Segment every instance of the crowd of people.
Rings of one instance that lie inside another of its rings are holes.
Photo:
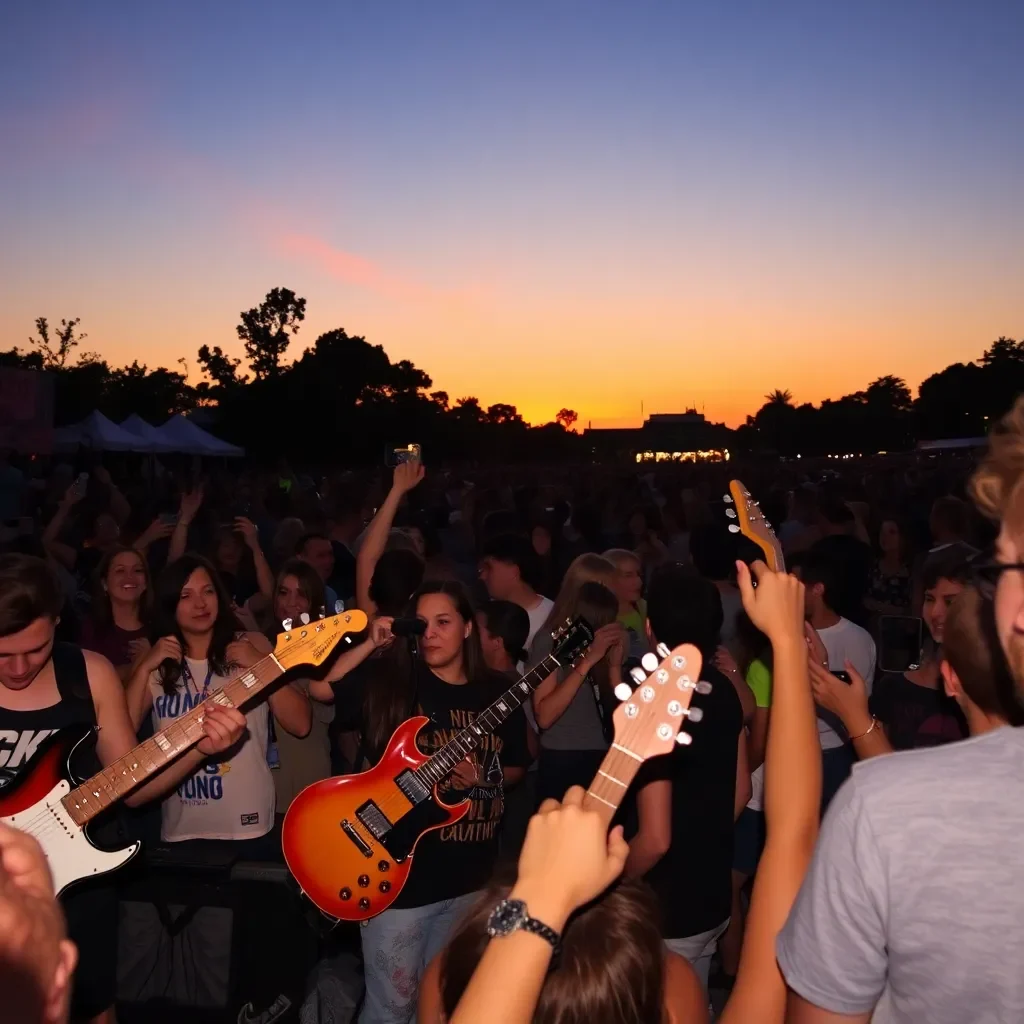
[[[241,711],[209,701],[199,746],[133,792],[107,830],[198,860],[281,862],[281,817],[306,785],[375,766],[400,723],[423,714],[420,748],[430,755],[552,649],[554,628],[582,616],[595,634],[583,657],[543,678],[529,699],[438,785],[443,802],[471,801],[460,825],[423,836],[407,882],[391,907],[348,933],[360,950],[362,990],[353,1000],[361,1023],[647,1022],[1006,1022],[1024,1019],[1021,857],[1024,680],[1024,399],[993,433],[983,462],[882,460],[838,473],[799,465],[743,467],[743,479],[776,529],[789,572],[767,570],[763,552],[735,532],[722,497],[735,466],[673,466],[622,474],[597,467],[452,471],[404,461],[392,475],[297,475],[288,467],[198,476],[186,467],[0,462],[0,767],[13,780],[50,735],[75,724],[96,725],[97,741],[79,769],[109,765],[265,657],[288,624],[346,607],[365,611],[370,625],[321,675],[289,680]],[[118,906],[118,874],[70,888],[56,913],[39,851],[18,831],[0,827],[0,968],[19,1021],[78,1019],[112,1024],[119,979],[117,951],[145,939]],[[704,683],[691,702],[690,743],[643,763],[609,824],[583,803],[614,740],[613,711],[652,653],[687,643],[702,654]],[[248,966],[262,987],[237,1020],[284,1020],[283,982],[258,958]],[[235,930],[266,931],[257,904],[249,905]]]

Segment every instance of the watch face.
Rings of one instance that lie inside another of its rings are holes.
[[[522,900],[502,900],[492,912],[488,921],[487,932],[493,937],[504,936],[509,934],[517,928],[528,916],[526,906]]]

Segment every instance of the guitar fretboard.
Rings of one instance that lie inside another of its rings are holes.
[[[140,744],[71,791],[62,800],[63,805],[78,826],[84,825],[202,740],[205,711],[210,702],[227,707],[240,708],[280,677],[284,670],[274,654],[270,654],[220,688],[211,691],[205,699],[153,737]]]
[[[533,691],[550,675],[560,667],[561,663],[554,655],[549,655],[527,673],[486,709],[477,716],[472,723],[433,755],[415,772],[427,785],[437,784],[446,776],[471,752],[529,698]]]

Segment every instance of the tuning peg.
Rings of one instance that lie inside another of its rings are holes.
[[[627,700],[631,697],[633,692],[628,683],[620,682],[614,689],[614,694],[617,699],[621,701]]]
[[[734,509],[726,509],[726,516],[732,519],[736,519],[736,513]]]
[[[326,611],[324,606],[321,606],[319,610],[319,618],[323,620],[326,616]]]
[[[336,600],[334,606],[334,610],[335,614],[340,614],[344,609],[344,602],[340,600]]]
[[[663,659],[667,658],[671,652],[667,645],[660,643],[656,647],[657,656]]]
[[[292,627],[292,618],[285,618],[282,622],[283,631],[287,632],[291,631]]]
[[[739,533],[740,529],[737,525],[733,524],[728,524],[728,531],[731,533]]]
[[[733,503],[733,497],[729,494],[725,494],[722,499],[724,503],[729,504]]]
[[[630,677],[639,685],[646,681],[647,676],[643,669],[639,667],[635,667],[630,670]]]
[[[658,667],[659,660],[658,656],[650,652],[644,654],[641,660],[641,664],[645,671],[648,673],[655,671]]]
[[[694,707],[690,707],[683,710],[682,714],[694,723],[701,721],[703,717],[703,713],[702,709]]]
[[[309,614],[305,612],[300,614],[300,620],[303,625],[308,625],[310,621],[310,617]]]
[[[712,683],[705,681],[699,681],[695,687],[697,693],[705,695],[711,692],[712,688]]]
[[[689,746],[693,742],[691,734],[681,731],[676,736],[676,742],[682,746]]]

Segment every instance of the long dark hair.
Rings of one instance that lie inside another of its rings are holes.
[[[93,596],[90,608],[90,617],[96,626],[105,628],[114,624],[110,599],[106,584],[111,564],[116,557],[122,554],[130,553],[136,556],[142,565],[145,581],[145,588],[139,599],[139,616],[143,625],[148,625],[153,616],[153,583],[146,558],[140,551],[129,546],[117,544],[106,550],[94,573],[93,580]]]
[[[395,728],[416,713],[416,679],[412,653],[409,644],[397,639],[390,649],[369,664],[372,677],[368,682],[363,709],[363,736],[367,753],[373,763],[379,760]],[[432,594],[443,594],[450,598],[458,615],[469,625],[470,631],[462,646],[464,672],[469,682],[482,680],[487,672],[476,627],[473,606],[467,590],[461,583],[453,581],[435,581],[423,584],[413,595],[405,613],[415,617],[420,597]]]
[[[226,648],[234,639],[240,625],[232,609],[232,602],[218,573],[211,562],[199,555],[188,553],[167,566],[156,581],[155,613],[152,635],[153,642],[165,636],[175,636],[181,643],[184,652],[187,643],[176,618],[182,591],[188,580],[196,571],[203,570],[209,575],[216,594],[218,606],[208,656],[208,664],[215,675],[225,676],[228,666]],[[168,659],[161,663],[158,670],[161,685],[167,694],[175,693],[182,676],[183,663]]]
[[[535,1024],[650,1024],[664,1020],[665,950],[661,939],[658,908],[651,889],[638,880],[624,880],[571,916],[563,931],[561,961],[546,975],[533,1017]],[[441,1001],[446,1019],[450,1019],[490,940],[486,929],[489,916],[500,899],[508,895],[511,885],[496,880],[490,884],[460,923],[441,955],[439,978]]]

